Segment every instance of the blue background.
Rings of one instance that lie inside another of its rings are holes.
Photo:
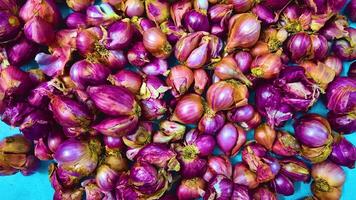
[[[39,170],[34,174],[30,176],[24,176],[20,173],[10,176],[0,176],[0,199],[3,200],[48,200],[52,199],[53,193],[54,191],[51,186],[48,177],[48,173],[47,169],[50,161],[42,162]],[[356,171],[344,167],[346,175],[346,182],[343,188],[342,200],[348,200],[355,199]],[[279,199],[294,200],[307,196],[311,194],[309,184],[299,182],[295,184],[295,195],[287,197],[280,196]],[[14,134],[19,133],[19,129],[10,127],[0,121],[0,139]],[[320,99],[309,111],[311,113],[318,113],[321,115],[326,116],[328,111]],[[355,145],[356,145],[356,133],[344,136]],[[345,62],[343,72],[342,70],[341,76],[346,76],[348,70],[351,62]],[[289,121],[282,129],[293,132],[292,121]],[[64,18],[70,11],[67,7],[60,7]],[[239,155],[232,159],[234,163],[241,160]],[[253,138],[253,133],[252,131],[248,133],[248,138]],[[351,26],[356,27],[356,23],[352,23]],[[33,67],[35,63],[31,63],[31,67]],[[323,100],[323,97],[319,98]]]

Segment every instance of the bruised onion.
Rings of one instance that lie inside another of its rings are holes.
[[[208,189],[205,195],[204,194],[204,199],[213,199],[216,197],[217,200],[231,199],[230,198],[233,192],[233,183],[230,179],[223,175],[218,175],[215,177],[209,182]]]
[[[248,13],[242,13],[244,14],[239,14],[232,17],[229,22],[229,30],[227,42],[226,44],[225,51],[229,53],[237,48],[245,48],[252,47],[257,41],[259,39],[261,27],[260,21],[258,21],[256,16],[254,14]]]
[[[25,117],[22,123],[19,128],[26,138],[33,140],[36,140],[40,138],[44,137],[49,133],[51,125],[51,119],[46,112],[45,112],[41,110],[34,110],[34,111],[29,114],[29,115]]]
[[[216,139],[217,139],[217,143],[220,149],[228,156],[235,156],[246,141],[246,133],[242,128],[231,123],[226,123],[220,130],[217,134]]]
[[[277,197],[275,193],[271,192],[268,188],[264,187],[260,187],[254,192],[253,197],[253,198],[257,200],[257,199],[270,200],[277,200]]]
[[[201,97],[195,94],[189,94],[184,96],[178,101],[178,102],[172,116],[172,120],[188,124],[192,124],[196,123],[200,119],[202,115],[204,110]]]
[[[166,103],[162,99],[158,99],[150,98],[151,99],[147,99],[141,100],[141,102],[142,114],[144,118],[149,120],[158,119],[162,118],[165,114],[167,110]]]
[[[21,95],[26,94],[30,88],[34,86],[33,85],[29,76],[29,72],[25,72],[18,68],[13,66],[9,66],[0,70],[0,86],[1,90],[3,93],[4,97],[9,96],[17,96]]]
[[[153,55],[158,58],[166,58],[171,54],[172,48],[172,47],[169,43],[166,36],[159,28],[153,27],[154,28],[150,28],[143,33],[143,43],[145,48]]]

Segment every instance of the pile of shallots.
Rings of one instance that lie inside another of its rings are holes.
[[[20,171],[24,175],[32,174],[38,167],[40,160],[53,160],[49,167],[49,178],[54,190],[54,200],[141,200],[145,199],[180,200],[198,199],[213,200],[275,200],[280,195],[288,196],[299,192],[295,185],[296,181],[310,183],[312,194],[304,199],[325,200],[336,200],[341,198],[346,175],[341,166],[355,168],[356,147],[343,136],[356,132],[356,61],[356,29],[349,26],[350,21],[356,21],[356,1],[338,0],[147,0],[104,0],[96,5],[93,0],[68,0],[64,1],[46,0],[0,0],[0,115],[3,122],[19,129],[21,133],[4,139],[0,143],[0,175],[9,175]],[[308,112],[318,100],[322,115]],[[286,125],[292,124],[294,132],[287,132]],[[345,8],[346,16],[339,14]],[[349,69],[342,69],[349,64]]]

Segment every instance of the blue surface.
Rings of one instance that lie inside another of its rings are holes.
[[[20,173],[10,176],[0,176],[0,200],[48,200],[52,199],[54,190],[52,188],[49,182],[47,169],[50,162],[42,162],[39,170],[34,174],[30,176],[24,176]],[[356,182],[356,169],[352,170],[344,167],[346,175],[346,182],[343,188],[342,200],[349,200],[356,199],[354,193]],[[286,200],[295,200],[307,196],[311,194],[309,184],[299,182],[295,184],[295,189],[296,191],[294,195],[288,197],[280,196],[279,199]],[[19,129],[10,127],[0,121],[0,140],[7,136],[19,133]],[[326,116],[328,111],[321,101],[320,99],[309,111],[311,113],[318,113],[321,115]],[[356,133],[344,136],[356,146]],[[350,63],[350,62],[344,63],[344,68],[340,76],[346,76]],[[293,132],[292,123],[290,120],[282,129]],[[64,17],[70,12],[67,8],[61,6],[62,14]],[[241,159],[239,155],[233,158],[233,164]],[[248,132],[248,138],[253,138],[253,132]],[[356,27],[356,23],[352,23],[351,26]],[[323,100],[323,97],[319,98]]]

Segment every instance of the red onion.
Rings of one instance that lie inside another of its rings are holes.
[[[172,89],[172,95],[176,97],[178,97],[186,93],[189,89],[193,82],[194,76],[193,78],[193,73],[191,69],[183,65],[178,65],[173,67],[172,67],[166,81],[167,85],[171,87]]]
[[[170,14],[172,19],[174,23],[177,27],[181,27],[182,25],[182,21],[184,16],[188,11],[192,9],[192,5],[191,1],[187,0],[183,0],[181,1],[177,1],[172,4],[170,10]]]
[[[40,53],[36,55],[35,60],[38,64],[40,69],[46,74],[46,75],[54,77],[53,76],[63,75],[64,69],[67,63],[71,58],[71,50],[68,48],[58,48],[54,49],[52,54],[50,54]]]
[[[245,48],[252,47],[257,41],[260,35],[261,24],[260,23],[255,15],[250,13],[242,13],[244,14],[239,14],[232,17],[229,22],[229,30],[228,37],[225,49],[225,51],[229,53],[230,52],[237,48]]]
[[[282,61],[280,57],[280,56],[270,53],[269,54],[265,54],[261,56],[257,56],[253,61],[251,65],[251,71],[254,76],[259,78],[270,79],[277,77],[279,73],[283,67]]]
[[[179,200],[186,200],[195,199],[201,197],[203,197],[205,193],[204,188],[205,190],[205,182],[202,178],[196,177],[198,178],[186,179],[182,180],[177,190],[177,195]]]
[[[115,22],[108,27],[108,37],[106,41],[106,46],[108,49],[115,50],[121,50],[129,46],[131,42],[134,33],[134,29],[129,19],[126,19],[128,18]]]
[[[170,89],[168,86],[166,86],[164,82],[157,76],[147,76],[145,82],[143,82],[143,83],[140,90],[140,97],[143,99],[151,98],[162,99],[166,91]]]
[[[339,137],[336,137],[334,142],[333,144],[332,153],[331,153],[329,158],[334,162],[337,164],[349,167],[350,168],[354,168],[356,159],[356,147],[351,143],[347,140],[341,136],[337,136]]]
[[[294,186],[292,181],[287,177],[282,174],[278,174],[275,178],[271,183],[271,187],[274,188],[274,189],[277,193],[282,194],[285,196],[289,196],[294,194]]]
[[[339,113],[346,113],[352,111],[355,106],[355,103],[354,96],[356,93],[355,91],[356,87],[356,80],[352,78],[346,77],[337,77],[334,81],[330,83],[327,89],[326,93],[327,105],[326,105],[329,110]]]
[[[229,178],[233,177],[232,176],[232,166],[230,161],[228,157],[224,156],[210,156],[208,160],[208,167],[203,177],[205,181],[211,181],[213,177],[214,177],[217,175],[223,175]]]
[[[276,137],[276,131],[265,123],[257,127],[254,132],[254,138],[256,141],[258,143],[262,145],[267,149],[271,150]]]
[[[62,142],[66,140],[65,136],[63,134],[60,130],[56,129],[52,129],[49,133],[47,138],[47,142],[48,148],[49,148],[51,152],[56,152],[59,146]]]
[[[216,23],[220,23],[221,26],[223,26],[225,22],[229,19],[232,13],[233,5],[229,4],[218,4],[211,6],[208,11],[208,14],[211,22]]]
[[[119,174],[115,170],[111,169],[108,165],[104,164],[103,164],[99,166],[96,173],[96,182],[99,188],[105,191],[110,191],[116,186],[116,182],[118,178]]]
[[[204,111],[204,110],[201,97],[195,94],[189,94],[184,96],[178,101],[178,102],[172,116],[172,120],[187,124],[194,124],[198,122],[202,115]]]
[[[52,153],[48,148],[46,144],[44,143],[43,138],[40,138],[36,143],[34,149],[34,155],[40,160],[51,160],[52,158],[51,153]]]
[[[233,57],[229,56],[225,56],[227,57],[222,58],[222,60],[215,64],[214,65],[214,74],[222,80],[233,79],[235,79],[239,80],[248,86],[250,86],[253,84],[247,79],[249,78],[245,77],[238,67],[236,62]]]
[[[233,183],[230,179],[223,175],[218,175],[215,177],[209,182],[208,189],[205,194],[204,196],[204,200],[213,199],[221,200],[230,199],[231,196],[233,192]]]
[[[105,3],[101,3],[100,5],[95,5],[89,6],[86,10],[87,23],[90,25],[95,26],[105,25],[106,26],[119,19],[120,17],[121,16],[117,15],[113,9],[109,4]]]
[[[17,96],[26,94],[30,88],[31,89],[34,86],[29,76],[28,72],[25,72],[18,68],[13,66],[9,66],[0,70],[0,87],[3,93],[4,97],[11,96]]]
[[[209,58],[210,44],[210,37],[208,36],[204,36],[201,41],[198,47],[191,52],[185,63],[188,67],[195,69],[202,67],[207,62]]]
[[[142,34],[140,35],[136,35],[140,38],[141,38],[141,36],[145,31],[151,28],[156,27],[156,24],[152,21],[148,19],[143,17],[139,18],[137,17],[133,17],[131,20],[131,21],[135,26],[137,30]],[[135,33],[137,33],[136,31]]]
[[[112,149],[124,149],[125,146],[123,142],[121,137],[104,136],[103,139],[105,146],[106,147]]]
[[[10,64],[16,66],[20,66],[24,64],[30,60],[33,59],[36,54],[39,50],[39,49],[36,44],[26,39],[26,37],[22,37],[19,39],[14,43],[6,47],[6,53]]]
[[[256,174],[250,170],[248,168],[244,163],[236,163],[234,167],[233,177],[232,179],[234,183],[246,186],[250,189],[252,189],[256,188],[259,184],[257,181],[256,176]]]
[[[142,69],[143,72],[148,75],[152,75],[156,76],[158,75],[162,75],[166,76],[168,72],[168,64],[167,60],[163,59],[155,58],[151,62],[145,65]]]
[[[104,64],[111,69],[116,70],[124,68],[128,63],[126,56],[126,52],[119,50],[108,50],[106,53],[108,54],[107,57],[103,57],[100,59],[99,60]]]
[[[299,142],[300,142],[304,145],[311,147],[319,147],[324,145],[330,143],[332,138],[331,133],[331,129],[330,125],[325,118],[322,117],[316,114],[308,114],[306,115],[305,115],[297,121],[294,125],[295,135]]]
[[[288,133],[289,132],[279,131],[277,134],[277,136],[272,148],[272,150],[275,154],[283,156],[293,156],[297,155],[300,151],[300,146],[294,136]]]
[[[128,0],[124,2],[124,6],[123,10],[128,17],[141,16],[143,15],[145,11],[144,2],[141,0]]]
[[[204,35],[207,35],[207,33],[200,31],[198,32],[190,33],[178,40],[177,44],[175,46],[175,56],[179,62],[185,62],[188,58],[192,52],[193,50],[197,48],[201,40]]]
[[[87,87],[87,91],[90,97],[94,102],[98,109],[107,114],[112,116],[131,115],[135,115],[140,116],[140,108],[133,95],[129,90],[123,87],[119,86],[102,85],[100,86]]]
[[[37,16],[35,16],[27,22],[26,23],[24,27],[24,31],[26,38],[32,41],[42,45],[48,45],[54,40],[55,34],[54,30],[51,24],[46,21],[43,19]]]
[[[311,43],[311,57],[315,59],[315,60],[319,60],[325,58],[328,52],[328,43],[326,39],[323,35],[310,35]]]
[[[207,73],[204,69],[197,69],[193,71],[194,79],[194,89],[195,93],[199,94],[200,95],[205,91],[206,87],[210,80],[209,81],[209,77]]]
[[[99,141],[95,139],[81,140],[72,138],[67,140],[61,144],[57,150],[54,155],[55,160],[58,162],[59,166],[68,171],[69,172],[77,173],[81,176],[86,176],[92,173],[95,169],[97,165],[99,158],[100,149],[101,145]]]
[[[109,75],[108,79],[113,85],[118,86],[124,87],[131,91],[134,94],[138,94],[142,84],[142,78],[138,73],[125,69],[124,69],[113,75]]]
[[[217,143],[220,149],[223,151],[225,155],[230,156],[235,156],[246,141],[246,133],[242,128],[231,123],[227,123],[221,128],[216,137]]]
[[[281,169],[281,174],[285,175],[286,176],[293,181],[303,181],[305,182],[310,180],[310,171],[306,164],[302,161],[298,159],[294,158],[286,158],[281,160],[280,159]]]
[[[148,99],[142,100],[141,101],[142,114],[145,119],[150,120],[159,119],[163,117],[167,111],[168,110],[166,104],[164,100],[160,99],[157,99],[152,98]]]
[[[106,199],[114,198],[111,194],[110,192],[106,192],[101,190],[98,186],[95,179],[87,179],[81,183],[81,186],[84,188],[85,192],[85,198],[88,200],[92,200],[99,199],[97,198],[103,199],[108,198]]]
[[[248,165],[250,170],[254,172],[256,172],[258,168],[258,167],[261,163],[261,158],[265,156],[267,151],[266,150],[263,146],[255,142],[251,142],[247,144],[246,144],[243,150],[242,151],[242,160]]]
[[[213,114],[205,113],[201,119],[200,120],[198,126],[199,131],[200,131],[207,134],[214,135],[222,128],[225,123],[225,117],[223,113],[221,112],[220,112]]]
[[[150,63],[149,57],[149,53],[146,49],[143,42],[136,42],[128,52],[127,54],[128,62],[134,66],[143,67],[145,64]]]
[[[94,4],[94,0],[66,0],[66,2],[69,8],[70,8],[75,11],[82,11],[89,7],[90,6]]]
[[[345,134],[352,133],[356,131],[356,122],[354,119],[352,112],[350,113],[336,113],[332,111],[330,111],[327,116],[327,118],[331,126],[332,126],[334,130],[338,131],[341,133]]]
[[[255,2],[252,0],[228,0],[228,3],[233,5],[234,7],[235,12],[241,13],[249,11],[253,6]]]
[[[237,64],[237,66],[244,74],[248,72],[249,72],[251,65],[252,61],[252,57],[250,53],[245,51],[240,51],[235,54],[234,58]]]
[[[93,53],[95,50],[95,45],[97,45],[98,41],[103,37],[103,33],[101,29],[97,27],[92,27],[90,28],[84,29],[79,32],[76,38],[76,46],[80,54],[84,55],[82,56],[86,56],[90,53]]]
[[[60,11],[58,7],[53,0],[43,0],[45,1],[39,0],[29,0],[22,6],[19,12],[19,16],[26,22],[27,22],[34,18],[40,18],[44,20],[50,24],[54,26],[56,26],[61,23],[59,22],[62,20]]]
[[[251,199],[248,188],[245,186],[240,185],[238,184],[234,184],[233,194],[232,194],[231,198],[234,199],[244,199],[248,200]]]
[[[1,120],[7,124],[11,126],[20,126],[26,116],[30,114],[30,113],[35,109],[28,104],[23,102],[16,102],[18,103],[11,104],[6,106],[3,112],[1,112]]]
[[[271,9],[265,5],[261,4],[257,4],[252,10],[253,13],[258,16],[258,17],[264,24],[268,24],[267,25],[276,23],[278,20],[278,14],[277,14]]]
[[[164,22],[160,25],[161,30],[167,35],[167,38],[170,43],[174,44],[182,37],[186,34],[183,28],[180,28],[174,25],[173,21],[169,20]]]
[[[18,18],[14,15],[8,12],[2,11],[0,11],[0,26],[4,28],[4,32],[3,30],[0,34],[0,42],[4,43],[12,40],[19,34],[21,24]]]
[[[19,128],[26,138],[30,139],[31,140],[36,140],[40,138],[44,137],[49,133],[51,124],[52,123],[51,119],[47,113],[43,111],[39,110],[34,110],[34,111],[29,114],[29,115],[25,117],[22,123],[19,127]]]
[[[323,61],[325,65],[326,65],[331,68],[335,71],[335,75],[338,76],[339,76],[342,70],[343,70],[343,66],[342,61],[341,59],[335,56],[331,55],[331,56],[326,57],[324,61]]]
[[[247,104],[248,92],[247,87],[244,85],[236,83],[238,82],[228,81],[219,81],[219,82],[212,84],[209,88],[207,92],[207,98],[208,106],[214,111],[228,110],[234,107],[242,106]]]
[[[288,52],[290,53],[290,57],[293,61],[297,61],[307,56],[308,52],[311,50],[312,46],[312,42],[311,37],[306,33],[302,32],[291,36],[288,41],[287,46]]]
[[[110,136],[119,137],[127,134],[136,129],[138,123],[138,119],[137,116],[120,116],[122,117],[113,118],[109,118],[105,119],[98,124],[94,125],[92,128],[105,135]]]
[[[169,3],[163,0],[146,0],[145,3],[146,13],[148,18],[153,21],[157,24],[159,24],[168,19],[170,14],[169,11]]]
[[[92,85],[97,85],[102,84],[106,82],[106,79],[110,72],[110,70],[103,65],[99,63],[96,63],[90,62],[86,60],[82,60],[73,64],[70,70],[70,75],[72,80],[76,85],[78,88],[83,89],[87,87],[85,86]]]
[[[345,174],[342,168],[339,166],[331,162],[325,161],[327,162],[324,162],[313,165],[312,169],[311,174],[314,180],[311,185],[311,189],[313,193],[317,198],[324,199],[328,199],[333,200],[340,199],[341,195],[341,190],[343,185],[345,181]]]
[[[77,28],[87,28],[86,21],[86,16],[83,14],[79,12],[74,12],[70,14],[69,14],[66,19],[66,23],[67,27],[72,29]]]
[[[154,27],[150,28],[143,33],[143,43],[145,48],[153,55],[158,58],[167,58],[171,54],[172,48],[172,47],[167,40],[167,39],[166,35],[158,28]]]
[[[202,31],[208,31],[210,30],[210,26],[209,21],[207,15],[194,10],[190,10],[186,12],[184,16],[184,25],[187,30],[191,32]]]

